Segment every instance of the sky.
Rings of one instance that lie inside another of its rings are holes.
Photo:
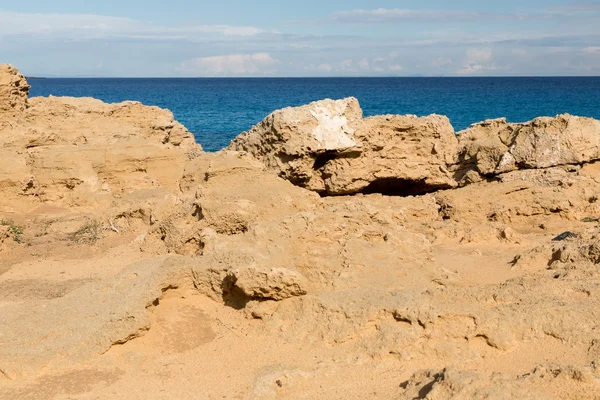
[[[600,76],[600,0],[583,2],[558,0],[449,1],[433,0],[410,1],[372,0],[305,0],[294,2],[279,0],[119,0],[29,0],[20,2],[0,0],[0,63],[12,63],[28,76],[73,77],[265,77],[362,76]]]

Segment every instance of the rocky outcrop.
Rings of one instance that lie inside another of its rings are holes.
[[[29,89],[30,87],[22,74],[20,74],[16,68],[10,65],[4,64],[0,64],[0,116],[2,119],[15,117],[21,114],[27,107]],[[0,121],[0,129],[3,125]]]
[[[146,397],[194,398],[199,392],[215,398],[336,398],[348,392],[359,398],[598,398],[600,291],[600,199],[600,163],[594,162],[594,121],[567,116],[521,124],[488,121],[455,138],[446,117],[384,116],[364,118],[355,99],[328,101],[277,111],[222,152],[204,154],[168,111],[135,103],[107,104],[93,99],[31,98],[16,118],[0,118],[0,398],[136,398],[142,386]],[[117,378],[77,386],[97,370],[116,371]],[[499,168],[503,158],[519,160]],[[455,176],[466,186],[456,187]]]
[[[600,121],[589,118],[576,117],[565,114],[554,118],[542,117],[526,123],[507,123],[505,119],[490,120],[474,125],[458,134],[460,142],[459,157],[462,170],[473,169],[482,175],[492,176],[520,169],[540,169],[568,165],[575,165],[592,162],[600,159]]]
[[[5,123],[0,123],[0,207],[19,204],[15,199],[21,199],[23,204],[40,200],[72,205],[94,204],[100,201],[110,201],[114,194],[120,195],[142,189],[163,187],[177,190],[187,161],[203,152],[191,133],[182,125],[175,121],[171,112],[154,107],[148,107],[136,102],[126,102],[118,104],[107,104],[95,99],[81,99],[56,97],[27,99],[28,85],[24,78],[12,67],[3,65],[0,69],[0,120]],[[17,123],[3,116],[19,114]]]
[[[362,112],[356,98],[335,101],[325,100],[296,108],[288,108],[274,112],[261,123],[234,140],[228,149],[248,152],[282,177],[299,186],[327,195],[340,195],[358,193],[379,193],[413,195],[456,186],[448,167],[455,163],[457,141],[448,118],[434,115],[422,118],[414,116],[382,116],[362,119]]]
[[[243,133],[232,142],[228,149],[246,152],[264,163],[267,168],[295,184],[324,195],[343,195],[361,193],[378,193],[398,195],[415,195],[454,187],[479,182],[485,178],[525,169],[542,169],[578,165],[600,160],[600,121],[565,114],[554,118],[542,117],[526,123],[507,123],[505,119],[489,120],[475,125],[455,135],[447,117],[433,115],[425,117],[391,115],[362,118],[362,112],[356,98],[341,100],[324,100],[300,107],[278,110],[248,132]]]

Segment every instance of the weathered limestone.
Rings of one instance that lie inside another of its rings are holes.
[[[418,398],[431,400],[452,399],[498,399],[547,400],[561,398],[593,398],[597,396],[597,386],[593,383],[598,377],[597,371],[589,367],[578,368],[573,366],[555,365],[540,365],[527,373],[520,376],[513,376],[501,373],[477,373],[461,370],[455,367],[447,368],[442,371],[422,371],[413,375],[410,379],[401,385],[402,389],[398,399],[413,399]]]
[[[483,176],[493,176],[521,169],[539,169],[587,163],[600,159],[600,121],[567,115],[561,115],[554,118],[542,117],[526,123],[512,124],[503,119],[483,121],[455,135],[447,117],[433,115],[425,117],[391,115],[362,118],[362,112],[356,98],[341,100],[325,100],[300,107],[276,111],[248,132],[242,134],[231,143],[228,149],[247,152],[264,163],[267,168],[295,184],[324,195],[342,195],[360,193],[378,193],[402,195],[415,195],[458,186],[456,179],[463,185],[479,182]]]
[[[542,117],[529,122],[517,124],[506,123],[506,119],[489,120],[474,125],[458,134],[460,142],[459,157],[462,169],[472,168],[483,175],[495,175],[521,169],[540,169],[566,165],[575,165],[600,160],[600,121],[589,118],[577,117],[565,114],[554,118]]]
[[[448,169],[455,161],[456,147],[457,143],[452,126],[446,117],[434,115],[420,118],[413,115],[401,116],[390,115],[365,118],[354,135],[361,148],[359,156],[338,157],[326,162],[320,170],[325,183],[327,194],[380,193],[402,195],[415,195],[455,187],[456,183]]]
[[[247,152],[263,162],[267,167],[293,183],[311,190],[322,192],[326,190],[324,181],[319,172],[319,157],[328,157],[328,155],[355,154],[358,145],[353,136],[362,118],[362,111],[356,99],[351,98],[337,101],[326,100],[295,108],[288,107],[274,112],[258,125],[234,139],[228,149]]]
[[[128,102],[111,106],[92,99],[32,99],[15,117],[0,117],[0,219],[0,398],[124,398],[148,397],[195,398],[199,392],[215,398],[336,398],[350,392],[355,398],[600,398],[598,322],[600,318],[600,163],[594,163],[596,121],[566,116],[518,125],[493,120],[473,127],[456,139],[446,117],[382,116],[363,119],[356,100],[325,101],[279,111],[231,144],[237,150],[205,154],[169,112]],[[563,241],[552,240],[566,231],[575,233]],[[455,173],[464,187],[456,187]]]
[[[434,115],[422,118],[414,116],[382,116],[362,119],[362,111],[355,97],[342,100],[324,100],[296,108],[288,108],[274,112],[250,131],[242,134],[232,142],[229,149],[248,152],[282,177],[299,186],[327,195],[380,192],[410,195],[424,193],[442,188],[450,188],[456,186],[447,166],[454,164],[457,141],[448,118]]]
[[[28,85],[26,80],[22,74],[20,74],[16,68],[10,65],[4,64],[0,64],[0,119],[17,117],[27,108],[28,96],[30,86]],[[2,128],[2,123],[0,123],[0,128]]]
[[[137,190],[160,187],[177,189],[187,161],[201,154],[202,150],[190,132],[175,120],[171,112],[155,107],[148,107],[136,102],[126,102],[118,104],[107,104],[95,99],[60,98],[56,97],[27,99],[28,87],[26,79],[11,66],[1,65],[0,70],[0,207],[15,207],[17,197],[26,201],[21,204],[43,200],[72,205],[96,204],[100,201],[110,201],[111,195],[130,193]]]

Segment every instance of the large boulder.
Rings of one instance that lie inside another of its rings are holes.
[[[245,151],[263,162],[267,167],[293,183],[311,190],[322,192],[326,192],[325,183],[320,170],[324,165],[327,157],[333,158],[357,153],[359,144],[352,138],[362,118],[362,111],[356,99],[349,98],[341,101],[325,100],[294,108],[290,107],[275,111],[248,132],[243,133],[231,142],[228,150]]]
[[[457,186],[447,167],[455,163],[457,141],[448,118],[434,115],[426,117],[388,115],[362,119],[362,111],[355,97],[341,100],[323,100],[304,106],[276,111],[248,132],[243,133],[232,142],[228,149],[248,152],[282,177],[299,186],[327,195],[336,195],[377,192],[406,195],[418,194]]]
[[[28,95],[30,86],[28,84],[24,76],[18,72],[18,70],[12,66],[7,64],[0,64],[0,116],[3,118],[16,116],[27,108]]]
[[[600,159],[600,121],[593,119],[573,116],[565,114],[554,118],[541,117],[525,123],[507,123],[505,119],[488,120],[474,125],[459,133],[459,155],[462,170],[474,170],[483,175],[495,175],[519,169],[538,169],[566,165],[582,164]]]

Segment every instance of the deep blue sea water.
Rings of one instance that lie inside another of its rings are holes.
[[[463,129],[476,122],[491,118],[506,117],[512,122],[523,122],[539,116],[552,116],[563,113],[600,118],[600,77],[545,78],[317,78],[197,79],[29,79],[32,96],[90,96],[109,102],[133,100],[170,109],[178,120],[188,128],[207,152],[222,149],[238,134],[250,128],[274,110],[288,106],[297,106],[321,99],[354,96],[358,98],[366,116],[382,114],[416,114],[420,116],[435,113],[448,116],[457,131]]]

